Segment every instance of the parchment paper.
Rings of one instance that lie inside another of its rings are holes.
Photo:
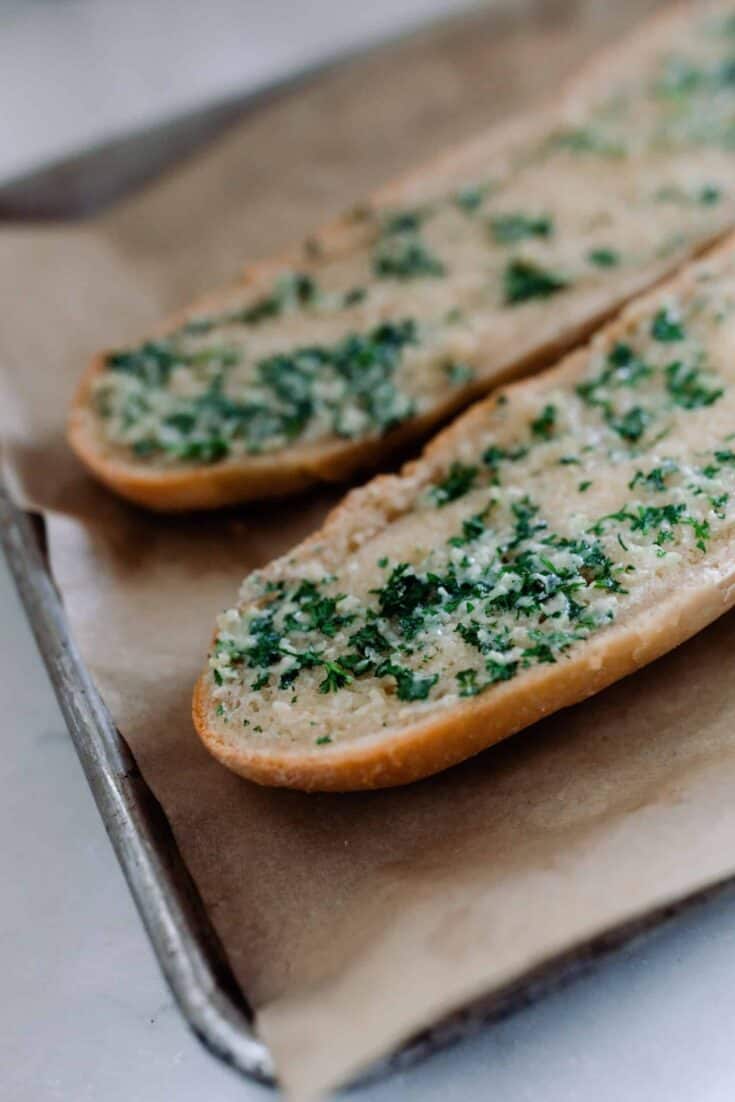
[[[157,316],[233,274],[242,263],[288,243],[390,175],[546,92],[596,44],[654,6],[629,0],[613,5],[565,2],[515,4],[432,33],[325,76],[249,114],[219,145],[115,212],[80,228],[5,228],[0,234],[0,360],[6,392],[0,412],[9,473],[17,496],[46,514],[52,566],[81,652],[167,816],[291,1098],[309,1099],[465,1000],[492,991],[584,939],[735,872],[735,681],[729,669],[735,649],[733,614],[637,676],[443,775],[402,790],[350,796],[312,796],[259,789],[225,772],[198,744],[189,719],[190,692],[207,647],[215,613],[230,602],[243,575],[309,532],[323,517],[328,495],[194,519],[157,519],[119,503],[85,476],[62,442],[63,417],[74,380],[91,351],[132,339]]]

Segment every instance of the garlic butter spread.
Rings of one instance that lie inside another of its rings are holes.
[[[735,534],[735,248],[730,248],[629,313],[559,371],[508,390],[469,413],[439,460],[422,460],[423,476],[394,479],[390,501],[403,500],[364,542],[340,557],[317,544],[245,580],[239,604],[221,615],[208,672],[220,722],[273,738],[337,741],[416,719],[515,678],[533,667],[565,661],[588,641],[668,594],[695,569],[700,580],[714,569],[718,553]]]

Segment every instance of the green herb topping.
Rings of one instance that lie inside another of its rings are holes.
[[[576,392],[587,405],[598,408],[609,427],[628,443],[637,445],[655,420],[657,412],[665,413],[667,406],[693,410],[714,404],[723,396],[724,389],[719,380],[703,366],[703,351],[695,340],[679,360],[651,362],[643,358],[629,343],[619,342],[610,350],[600,373],[577,385]],[[683,319],[670,308],[663,308],[656,313],[650,324],[650,338],[661,345],[685,342],[687,334]],[[631,404],[622,398],[624,392],[644,388],[651,402]]]
[[[630,490],[639,486],[653,492],[662,492],[666,490],[669,477],[677,473],[679,469],[678,465],[672,460],[666,460],[659,466],[652,469],[648,472],[638,470],[628,485]]]
[[[130,381],[125,388],[102,387],[97,398],[102,417],[115,418],[137,454],[163,453],[177,459],[212,463],[238,450],[256,454],[299,438],[315,420],[338,435],[348,437],[373,432],[386,432],[413,414],[413,402],[394,380],[406,347],[418,344],[418,330],[413,320],[385,323],[364,334],[352,333],[335,344],[304,347],[257,361],[250,385],[229,388],[230,373],[240,358],[231,348],[206,348],[189,354],[170,341],[149,342],[134,350],[112,354],[107,363],[109,376],[126,376]],[[167,390],[176,370],[192,368],[198,391],[191,397],[180,397]],[[156,419],[151,415],[163,405],[165,412]]]
[[[381,558],[382,582],[359,599],[340,592],[338,578],[326,577],[321,584],[301,578],[258,583],[256,603],[245,615],[226,613],[215,643],[211,672],[218,691],[226,694],[229,684],[243,682],[254,692],[290,693],[307,674],[319,695],[331,695],[373,680],[403,703],[421,704],[439,693],[454,692],[460,698],[476,696],[534,666],[557,663],[576,645],[613,621],[637,574],[636,556],[647,550],[662,558],[683,545],[702,555],[709,547],[714,525],[725,520],[731,492],[707,490],[707,481],[726,468],[735,481],[735,451],[716,447],[693,482],[673,458],[634,473],[627,488],[656,496],[654,502],[633,500],[591,522],[575,536],[556,531],[532,496],[498,496],[491,482],[484,509],[463,518],[458,531],[416,563]],[[454,463],[445,480],[431,491],[436,503],[458,500],[470,489],[481,490],[481,468]],[[451,682],[444,681],[438,639],[453,640]],[[590,478],[577,484],[581,494],[593,484]],[[505,463],[513,449],[499,449]]]
[[[432,491],[433,498],[437,505],[442,506],[456,500],[471,490],[478,475],[478,466],[468,466],[458,462],[454,462],[444,480],[435,486]]]
[[[93,389],[93,400],[105,438],[143,461],[208,464],[239,455],[271,452],[337,435],[352,439],[378,433],[442,402],[451,387],[463,387],[480,352],[478,326],[504,309],[546,300],[562,292],[582,296],[592,286],[615,281],[620,265],[647,266],[660,257],[686,256],[725,227],[733,200],[723,165],[735,147],[735,60],[732,37],[694,16],[664,52],[648,58],[635,79],[627,77],[606,96],[594,98],[572,123],[519,142],[506,156],[475,164],[468,180],[453,179],[444,193],[391,212],[365,203],[353,211],[354,249],[333,251],[328,234],[310,240],[302,270],[285,271],[259,293],[245,288],[241,305],[191,318],[168,335],[111,354]],[[608,380],[587,397],[619,441],[638,449],[665,428],[665,410],[704,408],[718,401],[721,388],[690,347],[689,325],[669,306],[650,320],[649,336],[662,348],[635,357],[656,375],[636,381]],[[415,337],[396,346],[373,335],[379,330],[401,332],[406,322],[404,284],[416,281],[410,308]],[[595,210],[563,201],[564,182],[577,172],[584,176]],[[358,360],[369,360],[365,387],[342,354],[349,341]],[[457,345],[447,327],[461,325],[467,363],[451,363]],[[618,387],[641,384],[641,401],[623,401]],[[628,248],[628,224],[647,227]],[[545,180],[561,181],[561,191],[546,187]],[[488,238],[496,247],[488,256]]]
[[[510,261],[505,269],[503,277],[504,298],[506,303],[510,305],[519,304],[534,299],[544,299],[566,289],[570,283],[566,277],[551,271],[532,261],[517,258]]]
[[[373,269],[376,277],[403,280],[429,277],[434,278],[443,276],[446,271],[444,263],[427,248],[420,238],[420,228],[426,213],[415,211],[403,211],[388,217],[384,223],[380,237],[373,256]]]
[[[441,570],[418,569],[406,563],[395,564],[384,584],[373,592],[374,603],[363,604],[348,613],[339,612],[344,596],[326,597],[314,583],[272,583],[265,592],[266,607],[248,621],[245,643],[224,630],[218,637],[213,662],[219,685],[239,676],[237,670],[253,670],[253,691],[266,686],[289,689],[303,671],[319,670],[319,692],[335,693],[362,677],[391,678],[399,700],[409,702],[427,700],[440,674],[415,668],[426,661],[426,637],[437,623],[454,622],[457,635],[484,658],[483,669],[458,675],[464,696],[514,676],[518,670],[537,663],[555,662],[560,654],[610,618],[607,608],[594,613],[588,599],[594,592],[621,593],[620,571],[597,538],[568,539],[552,532],[536,504],[527,498],[511,505],[503,538],[479,575],[469,568],[469,562],[448,560]],[[478,516],[464,523],[461,546],[482,541],[488,530]],[[447,544],[458,552],[457,538]],[[338,635],[341,641],[336,652],[333,642]]]
[[[651,334],[654,339],[663,342],[675,342],[683,340],[685,336],[684,329],[680,319],[666,307],[658,311],[653,320],[651,330]]]
[[[475,185],[469,185],[457,191],[454,195],[454,201],[459,208],[466,214],[473,214],[482,206],[486,199],[493,189],[493,185],[489,183]]]
[[[600,247],[588,251],[587,258],[590,263],[600,268],[611,268],[617,266],[620,262],[620,256],[617,250],[607,247]]]
[[[674,403],[686,409],[694,409],[712,405],[721,397],[724,392],[721,386],[708,385],[706,375],[696,366],[691,366],[681,361],[676,361],[666,366],[666,387]]]
[[[504,245],[513,244],[526,238],[533,237],[548,238],[551,234],[554,226],[549,215],[529,216],[516,212],[496,216],[491,219],[490,224],[491,235],[496,243]]]
[[[547,404],[543,409],[539,416],[531,422],[531,430],[534,436],[545,441],[551,439],[556,424],[557,412],[556,407],[551,404]]]

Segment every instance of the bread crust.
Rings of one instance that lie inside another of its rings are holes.
[[[677,647],[735,605],[735,546],[722,548],[703,565],[683,569],[669,594],[584,642],[573,656],[562,657],[553,665],[537,666],[479,695],[456,704],[439,715],[409,725],[385,729],[346,744],[274,747],[259,745],[253,737],[230,742],[209,722],[217,704],[211,696],[212,682],[206,669],[194,687],[193,718],[197,733],[213,756],[235,773],[263,785],[318,791],[343,791],[398,786],[433,774],[460,762],[562,708],[584,700]],[[456,453],[458,443],[472,437],[498,399],[492,395],[472,407],[429,443],[420,458],[405,465],[397,475],[381,475],[349,493],[327,518],[323,527],[287,555],[292,567],[319,545],[337,548],[339,554],[349,554],[349,533],[358,530],[367,539],[384,528]],[[564,384],[575,378],[590,354],[586,346],[575,350],[542,376],[544,384]],[[542,379],[523,380],[505,388],[505,394],[537,387]],[[638,299],[631,309],[642,312],[659,299],[659,291]],[[712,256],[735,250],[735,233]],[[608,328],[611,336],[627,322],[625,315]],[[690,277],[688,272],[666,284],[673,288]]]
[[[288,495],[318,483],[343,482],[375,468],[411,442],[425,437],[430,431],[495,386],[538,370],[579,342],[643,290],[653,286],[723,236],[717,231],[684,259],[665,260],[625,275],[614,287],[607,286],[559,313],[559,330],[528,353],[480,373],[472,386],[447,396],[445,401],[383,436],[354,441],[339,440],[308,445],[296,445],[274,454],[225,459],[209,465],[193,464],[157,468],[138,461],[106,442],[89,400],[94,382],[103,370],[108,352],[95,357],[82,377],[72,403],[67,430],[68,443],[89,471],[110,489],[131,502],[162,513],[216,508],[243,502]],[[375,193],[369,203],[376,208],[400,202],[405,190],[427,184],[436,189],[482,159],[509,154],[517,146],[544,131],[563,109],[573,112],[576,103],[604,80],[608,68],[634,68],[667,29],[691,15],[694,5],[682,2],[649,20],[642,32],[600,52],[570,83],[551,108],[514,119],[408,173]],[[218,309],[237,288],[266,286],[283,269],[305,262],[302,246],[247,267],[237,283],[209,294],[155,328],[151,336],[163,336],[195,313]],[[346,214],[312,234],[324,256],[335,257],[352,249],[366,231]]]

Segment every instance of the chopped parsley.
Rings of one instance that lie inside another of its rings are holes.
[[[390,213],[385,218],[383,223],[382,232],[385,236],[390,236],[416,232],[421,228],[428,212],[420,209],[406,209]]]
[[[700,365],[701,355],[697,355],[693,362],[682,359],[673,361],[663,368],[655,368],[641,358],[628,343],[618,342],[611,350],[600,374],[577,385],[576,391],[586,404],[599,408],[607,424],[627,442],[637,444],[654,419],[654,411],[641,405],[635,405],[623,411],[617,410],[613,392],[622,387],[633,388],[645,380],[659,379],[663,376],[664,392],[673,405],[689,410],[713,405],[725,391]],[[681,342],[686,336],[683,320],[669,308],[662,308],[653,317],[650,328],[651,337],[662,344]]]
[[[489,223],[492,238],[498,244],[505,245],[514,244],[527,238],[537,237],[548,238],[553,233],[553,222],[549,215],[528,216],[518,212],[494,216]]]
[[[431,492],[434,502],[440,507],[456,500],[470,491],[474,486],[478,473],[478,467],[463,464],[455,461],[443,481],[434,486]]]
[[[484,533],[486,529],[485,521],[490,510],[490,506],[484,512],[476,514],[463,521],[461,535],[456,535],[450,538],[449,542],[451,546],[460,547],[464,546],[480,538]]]
[[[722,197],[722,190],[715,184],[706,184],[692,191],[687,191],[676,185],[667,185],[658,189],[654,197],[658,201],[672,202],[677,204],[690,205],[694,203],[704,206],[712,206],[718,203]]]
[[[420,238],[420,228],[427,213],[418,211],[403,211],[392,215],[385,220],[379,240],[373,255],[373,273],[380,278],[391,278],[401,280],[408,280],[418,278],[434,278],[443,276],[446,271],[444,263],[427,248]]]
[[[378,277],[405,280],[424,277],[439,277],[444,275],[446,270],[442,261],[428,250],[416,237],[401,234],[400,237],[390,238],[379,247],[374,258],[374,272]]]
[[[590,396],[594,390],[604,387],[635,387],[643,380],[649,378],[653,373],[653,368],[639,357],[627,343],[617,342],[612,348],[608,355],[606,365],[600,376],[596,379],[577,387],[577,393],[584,397]]]
[[[392,571],[384,586],[377,591],[380,614],[388,619],[397,621],[403,634],[409,638],[413,637],[421,626],[424,608],[433,602],[436,592],[436,579],[428,577],[422,578],[406,563],[399,563]]]
[[[459,697],[469,697],[477,695],[481,691],[481,687],[478,683],[478,670],[471,668],[467,668],[457,673],[456,678],[458,683],[459,693]]]
[[[505,269],[503,277],[504,300],[507,305],[516,305],[530,300],[547,298],[566,289],[569,285],[569,281],[566,277],[547,269],[532,261],[519,258],[515,258],[509,262]]]
[[[272,292],[247,308],[226,315],[223,320],[229,323],[240,323],[248,325],[256,325],[263,321],[278,317],[290,308],[313,305],[319,298],[318,288],[312,277],[307,274],[296,272],[282,276],[277,282]]]
[[[667,480],[669,476],[678,472],[679,466],[672,460],[666,460],[659,466],[652,469],[648,472],[638,470],[628,485],[629,490],[639,486],[653,492],[664,492],[667,488]]]
[[[654,417],[648,410],[640,406],[634,406],[621,416],[610,416],[608,422],[611,428],[625,441],[631,443],[637,443],[645,433]]]
[[[225,368],[233,366],[240,358],[236,350],[225,346],[205,349],[197,352],[184,352],[179,350],[173,338],[164,338],[159,340],[147,341],[137,348],[117,351],[109,354],[106,361],[106,368],[111,372],[131,376],[146,387],[153,388],[164,388],[170,381],[173,370],[179,366]]]
[[[708,385],[705,377],[698,367],[688,365],[681,361],[675,361],[666,367],[665,372],[667,389],[675,405],[690,410],[712,405],[723,395],[724,391],[722,387]]]
[[[206,335],[219,326],[243,325],[255,326],[278,317],[288,311],[311,307],[321,302],[323,297],[315,280],[308,273],[298,272],[287,272],[278,277],[271,291],[248,306],[219,315],[195,317],[188,320],[173,335],[174,339],[179,336],[190,337]]]
[[[483,204],[488,195],[492,190],[493,185],[489,183],[467,186],[457,191],[454,195],[454,201],[459,208],[466,214],[474,214]]]
[[[510,449],[505,448],[498,445],[492,444],[487,447],[483,453],[482,458],[483,464],[488,467],[491,473],[491,479],[496,485],[499,480],[499,470],[501,463],[506,461],[513,462],[517,461],[525,457],[528,453],[528,447],[520,445]]]
[[[293,596],[292,600],[298,605],[298,613],[293,615],[289,614],[285,620],[286,631],[304,629],[313,630],[331,638],[340,630],[355,619],[351,614],[344,615],[338,611],[340,602],[344,600],[344,595],[332,596],[321,595],[318,585],[305,579],[300,584]]]
[[[576,393],[586,404],[600,409],[607,424],[624,440],[630,443],[638,443],[653,419],[651,412],[638,405],[631,407],[624,412],[617,412],[611,393],[620,388],[633,388],[653,375],[653,368],[637,356],[629,344],[617,342],[610,351],[606,359],[605,365],[599,375],[576,386]]]
[[[376,670],[376,676],[392,676],[395,680],[398,698],[407,702],[425,700],[428,696],[431,689],[436,683],[438,679],[438,675],[422,677],[414,673],[409,669],[388,661],[380,664]]]
[[[644,535],[655,533],[654,543],[660,547],[675,540],[675,531],[678,525],[687,525],[693,530],[697,546],[701,551],[705,551],[710,533],[710,526],[708,520],[699,520],[689,514],[685,504],[680,502],[661,505],[640,505],[634,508],[626,507],[603,518],[594,525],[591,531],[598,535],[605,530],[606,523],[610,521],[627,522],[632,532],[638,532]]]
[[[707,206],[713,205],[719,202],[722,197],[722,192],[719,186],[712,184],[705,184],[699,191],[697,196],[700,203]]]
[[[365,333],[351,333],[332,345],[309,345],[263,358],[254,365],[254,381],[233,394],[227,392],[231,369],[239,362],[239,354],[224,346],[193,351],[180,349],[172,340],[147,342],[138,349],[114,353],[108,359],[109,375],[124,374],[135,380],[135,387],[111,391],[103,378],[98,400],[102,417],[114,417],[129,435],[129,444],[139,456],[164,453],[181,460],[211,464],[235,451],[257,453],[298,439],[316,418],[338,436],[352,437],[389,430],[413,414],[413,401],[397,386],[394,378],[406,347],[418,344],[417,326],[411,319],[386,322]],[[167,391],[175,368],[191,368],[204,387],[188,398]],[[160,414],[158,423],[145,418],[155,394],[166,393],[169,412]],[[138,423],[140,435],[134,435]]]
[[[350,683],[353,679],[352,675],[349,670],[340,661],[324,661],[325,676],[319,687],[320,692],[324,694],[337,691]]]
[[[587,254],[588,261],[595,266],[601,268],[611,268],[617,266],[620,262],[620,255],[617,250],[607,247],[599,247],[589,251]]]
[[[367,289],[364,287],[357,286],[344,293],[343,300],[342,299],[344,307],[348,307],[356,305],[364,301],[367,296]]]
[[[664,307],[658,311],[653,320],[651,328],[651,335],[655,340],[668,343],[683,340],[685,336],[684,328],[680,318],[668,308]]]
[[[554,432],[556,424],[557,411],[555,406],[551,404],[547,404],[536,419],[531,422],[531,431],[534,436],[544,441],[550,440]]]

